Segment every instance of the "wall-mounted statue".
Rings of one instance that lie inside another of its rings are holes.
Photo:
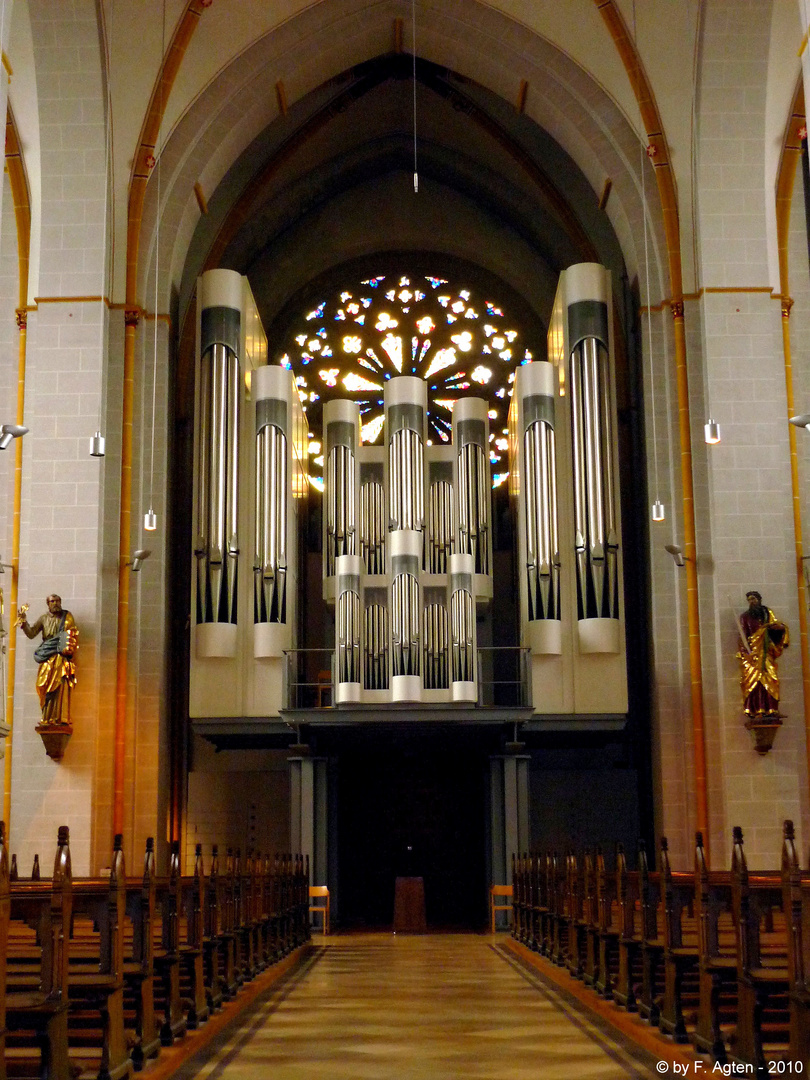
[[[42,725],[67,725],[71,724],[70,709],[70,692],[76,681],[76,668],[74,657],[78,647],[78,632],[71,612],[62,608],[61,599],[57,594],[50,594],[46,600],[48,611],[39,617],[33,625],[28,624],[26,615],[27,605],[18,611],[18,624],[29,639],[34,639],[41,633],[43,639],[34,652],[34,657],[39,665],[36,683],[42,714]]]
[[[779,679],[776,662],[789,643],[788,627],[776,617],[771,609],[764,605],[759,591],[751,590],[745,594],[750,607],[739,616],[741,647],[737,654],[741,664],[741,686],[744,710],[749,719],[746,725],[755,736],[757,752],[766,753],[771,747],[776,728],[781,724]],[[759,734],[757,728],[764,729]],[[766,728],[770,736],[764,734]]]

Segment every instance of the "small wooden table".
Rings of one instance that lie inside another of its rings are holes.
[[[395,881],[395,895],[393,929],[393,933],[426,933],[424,878],[420,877],[397,877]]]

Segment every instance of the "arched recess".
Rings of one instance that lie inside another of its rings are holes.
[[[316,154],[317,141],[371,97],[373,86],[400,81],[408,94],[402,59],[392,52],[379,52],[379,38],[390,38],[390,26],[377,11],[369,13],[369,26],[356,44],[357,64],[348,70],[330,71],[334,58],[323,40],[304,36],[298,46],[307,57],[306,78],[325,77],[280,116],[269,89],[280,61],[281,37],[271,33],[236,59],[187,111],[167,140],[161,154],[160,282],[154,283],[157,193],[154,181],[147,184],[140,234],[137,295],[158,297],[158,304],[189,332],[181,340],[174,401],[188,404],[190,386],[184,381],[194,320],[186,317],[197,274],[212,261],[244,270],[259,259],[260,246],[250,244],[250,225],[283,204],[307,208],[295,221],[316,221],[318,200],[303,180],[317,180],[319,159],[334,178],[339,148]],[[418,63],[419,93],[433,94],[479,130],[480,137],[498,146],[499,174],[531,203],[544,206],[565,241],[566,250],[548,258],[543,293],[560,268],[584,257],[602,257],[607,244],[633,280],[642,262],[643,207],[639,169],[648,167],[647,191],[654,189],[652,164],[640,162],[637,136],[616,106],[588,75],[543,39],[526,34],[519,56],[508,43],[513,24],[501,13],[470,4],[490,32],[449,56],[447,40],[436,27],[426,30],[428,60]],[[650,198],[648,213],[651,238],[652,299],[669,295],[666,232],[659,202]],[[400,110],[399,129],[373,148],[378,181],[389,180],[403,167],[411,113]],[[556,184],[550,182],[541,143],[582,180],[583,200],[575,208],[570,200],[555,205]],[[449,179],[442,146],[421,138],[425,190]],[[526,114],[518,113],[493,74],[499,72],[510,89],[521,66],[543,93],[531,94]],[[463,198],[477,202],[469,168],[458,153],[452,187]],[[347,178],[347,191],[357,186],[351,174],[364,167],[362,154],[344,155],[337,171]],[[515,232],[520,215],[506,213],[508,200],[501,191],[499,212]],[[192,187],[200,182],[208,201],[208,213],[202,218]],[[606,177],[613,183],[605,213],[597,205]],[[279,311],[290,292],[267,305]],[[394,165],[381,166],[385,149]],[[174,552],[180,566],[184,557],[182,547]],[[175,784],[182,784],[182,769],[175,772]],[[341,258],[362,252],[341,250]],[[293,233],[276,224],[277,233]]]

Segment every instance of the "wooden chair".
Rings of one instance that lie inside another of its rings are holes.
[[[513,887],[511,884],[507,885],[502,885],[492,884],[490,891],[490,909],[491,933],[495,933],[496,912],[502,911],[511,912],[512,908]],[[503,904],[496,903],[496,898],[508,898],[509,903]]]
[[[323,920],[322,928],[325,936],[329,934],[330,904],[329,890],[327,886],[309,886],[309,899],[324,899],[324,905],[314,905],[310,904],[309,909],[310,915],[320,913]]]
[[[331,707],[333,690],[332,683],[332,674],[331,670],[323,670],[318,672],[316,690],[316,707],[319,708]]]

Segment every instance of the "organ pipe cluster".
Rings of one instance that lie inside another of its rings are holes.
[[[239,458],[238,452],[241,396],[240,337],[241,323],[241,283],[220,275],[203,279],[200,339],[196,535],[194,552],[197,564],[196,585],[196,621],[203,624],[222,623],[236,624],[238,615],[236,588],[239,546],[238,510]]]
[[[190,704],[192,717],[275,715],[282,704],[284,652],[294,645],[297,574],[296,543],[298,505],[306,494],[306,422],[291,372],[267,364],[267,341],[246,279],[231,270],[214,270],[203,274],[198,283],[198,360],[194,467],[192,624],[195,638],[191,661]]]
[[[578,264],[562,273],[549,330],[549,360],[528,363],[518,370],[509,418],[511,491],[517,507],[522,641],[531,651],[535,709],[540,712],[621,713],[627,708],[626,668],[621,591],[621,559],[617,480],[617,454],[613,381],[611,288],[608,271],[596,264]]]
[[[492,597],[488,410],[485,402],[466,398],[455,405],[452,443],[435,447],[426,445],[427,404],[426,385],[422,379],[402,375],[385,384],[385,446],[361,446],[358,405],[348,401],[331,401],[324,406],[325,482],[324,545],[324,596],[335,603],[335,678],[337,702],[477,701],[476,606]]]

